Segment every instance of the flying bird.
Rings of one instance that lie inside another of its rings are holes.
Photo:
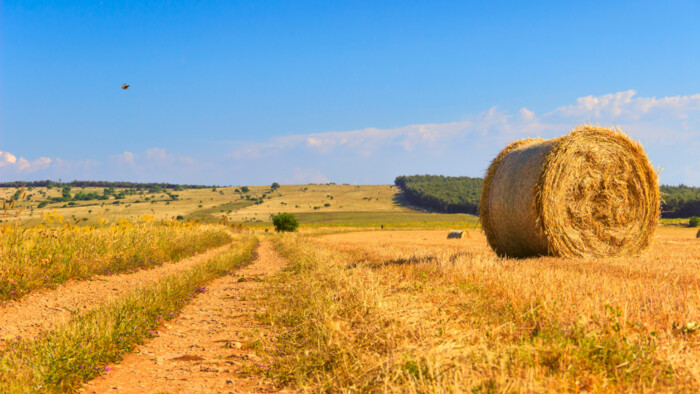
[[[127,89],[131,86],[125,83],[122,85],[122,89],[126,90]]]

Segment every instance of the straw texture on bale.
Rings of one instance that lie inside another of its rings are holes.
[[[639,143],[633,141],[619,131],[588,125],[578,127],[568,135],[550,140],[538,139],[525,139],[510,143],[493,161],[486,172],[480,205],[480,220],[490,246],[501,256],[524,257],[547,255],[566,257],[591,257],[636,255],[650,245],[660,214],[660,201],[657,175]]]

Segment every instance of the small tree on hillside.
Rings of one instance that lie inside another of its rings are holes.
[[[286,213],[281,213],[272,217],[272,221],[275,227],[276,231],[280,232],[287,231],[293,232],[297,229],[299,225],[297,220],[292,214]]]
[[[242,186],[240,189],[242,193],[248,193],[250,191],[249,187],[246,186]]]
[[[272,190],[276,190],[280,188],[280,184],[276,182],[274,182],[273,184],[272,182],[271,188]]]

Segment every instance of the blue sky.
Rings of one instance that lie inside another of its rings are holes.
[[[396,175],[421,173],[481,176],[491,158],[512,139],[537,136],[548,138],[564,134],[581,122],[616,125],[644,144],[664,183],[700,185],[700,16],[700,4],[691,1],[647,2],[454,2],[424,1],[366,2],[118,1],[0,1],[0,180],[73,179],[185,182],[229,185],[314,182],[391,183]],[[122,82],[132,85],[126,92],[120,89]]]

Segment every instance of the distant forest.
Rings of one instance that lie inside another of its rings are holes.
[[[414,175],[412,176],[399,176],[395,179],[395,183],[402,191],[407,201],[414,205],[440,212],[449,213],[467,213],[478,215],[478,208],[483,182],[483,178],[457,177],[450,177],[434,175]],[[693,216],[700,216],[700,187],[662,185],[660,189],[663,202],[661,209],[663,218],[685,218]]]
[[[87,187],[121,188],[140,189],[171,189],[176,190],[210,188],[213,186],[179,184],[161,183],[149,183],[127,182],[119,181],[115,182],[101,181],[79,181],[75,180],[70,182],[56,182],[48,180],[27,182],[23,181],[5,182],[0,183],[0,188],[4,188],[11,187],[15,188],[24,187],[55,187],[60,188],[67,187],[71,188],[80,187],[78,188]]]
[[[415,175],[413,176],[399,176],[395,179],[395,183],[402,191],[407,201],[414,205],[445,213],[467,213],[477,215],[483,180],[482,178],[459,177],[449,177],[434,175]]]
[[[689,187],[682,184],[678,186],[669,186],[663,185],[660,187],[662,200],[662,217],[671,218],[685,218],[693,216],[700,216],[700,187]]]

